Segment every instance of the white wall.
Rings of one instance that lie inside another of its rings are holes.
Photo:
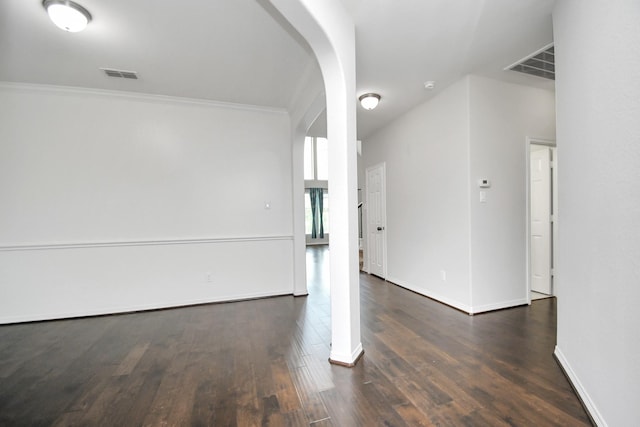
[[[638,308],[640,297],[640,119],[640,30],[640,7],[637,1],[591,2],[562,0],[558,2],[553,14],[556,52],[557,88],[557,149],[561,167],[559,171],[559,229],[557,283],[558,313],[558,332],[556,353],[599,426],[628,426],[638,424],[638,402],[640,398],[640,316]]]
[[[364,168],[386,161],[387,239],[387,262],[388,280],[468,311],[470,307],[469,232],[469,205],[468,188],[469,176],[468,91],[469,79],[465,78],[451,86],[431,100],[417,107],[362,142],[362,162]],[[441,280],[440,270],[446,270],[446,281]]]
[[[519,85],[506,83],[471,75],[470,94],[470,177],[472,302],[473,310],[478,312],[527,303],[526,236],[526,182],[527,136],[554,140],[555,136],[555,92]],[[477,180],[485,177],[491,181],[491,188],[479,189]],[[486,203],[479,203],[479,191],[485,191]]]
[[[500,82],[476,76],[467,76],[363,141],[363,168],[385,161],[387,173],[387,214],[388,280],[471,313],[479,312],[527,303],[526,286],[526,136],[533,136],[554,139],[555,129],[553,92]],[[492,180],[492,187],[486,190],[488,202],[480,204],[477,182],[481,177]],[[441,271],[445,272],[446,280],[442,279]]]
[[[0,322],[92,314],[292,292],[292,212],[290,123],[287,112],[195,101],[56,88],[2,84],[0,88],[0,288]]]

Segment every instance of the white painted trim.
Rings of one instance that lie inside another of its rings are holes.
[[[100,309],[78,312],[79,311],[30,315],[28,316],[22,316],[0,317],[0,325],[17,323],[75,318],[127,313],[143,311],[178,308],[188,306],[215,303],[223,303],[271,297],[280,296],[293,295],[291,292],[283,291],[268,293],[242,294],[227,296],[223,298],[199,299],[189,300],[160,304],[149,304],[119,307],[108,307]]]
[[[339,362],[351,365],[357,361],[363,351],[362,343],[358,343],[357,347],[352,351],[351,355],[345,354],[337,354],[332,351],[330,354],[330,360],[332,361]]]
[[[105,247],[142,246],[170,245],[193,244],[229,243],[240,242],[255,242],[285,240],[293,240],[293,236],[287,235],[282,236],[263,236],[212,238],[188,239],[147,240],[139,241],[121,241],[99,242],[62,242],[33,244],[13,245],[0,246],[0,252],[9,251],[44,250],[63,249],[98,248]]]
[[[362,246],[361,248],[363,252],[363,266],[362,271],[370,274],[370,267],[368,255],[368,227],[367,223],[368,219],[367,217],[368,213],[366,198],[366,193],[367,189],[366,184],[366,172],[365,174],[365,185],[363,191],[365,191],[365,194],[363,198],[363,203],[362,207],[363,211],[362,213],[363,217],[362,232]]]
[[[20,83],[6,82],[0,82],[0,89],[19,90],[26,90],[67,94],[88,95],[128,99],[156,103],[168,103],[196,105],[250,111],[255,111],[282,114],[289,114],[285,108],[268,107],[246,104],[242,104],[204,99],[189,98],[164,95],[151,94],[99,89],[92,89],[80,87]]]
[[[358,343],[358,344],[352,353],[351,357],[352,359],[352,363],[356,361],[361,355],[363,352],[363,348],[362,343]]]
[[[481,313],[491,311],[525,305],[529,303],[527,298],[508,301],[499,302],[476,307],[463,304],[457,301],[430,291],[427,289],[419,288],[413,285],[398,279],[388,276],[387,281],[417,293],[445,304],[472,315]]]
[[[471,307],[470,314],[477,314],[485,312],[526,305],[530,304],[530,296],[526,297],[528,298],[523,298],[509,301],[505,301],[496,303],[489,304],[476,307]]]
[[[554,148],[556,147],[556,141],[551,139],[527,136],[525,139],[525,192],[526,196],[525,205],[525,256],[526,284],[527,304],[531,304],[531,232],[531,215],[530,211],[531,207],[531,190],[530,192],[531,182],[530,157],[532,144],[548,146]],[[557,204],[557,162],[553,169],[553,183],[552,183],[554,195],[554,214],[556,214]],[[557,221],[556,221],[552,238],[553,268],[557,267],[556,261],[557,229]],[[556,281],[555,277],[552,280],[552,295],[556,295],[555,288]],[[557,161],[554,157],[553,162]]]
[[[474,185],[467,185],[467,202],[466,211],[468,232],[466,246],[467,246],[468,266],[468,281],[467,286],[470,304],[473,304],[473,281],[474,277],[473,272],[473,254],[472,233],[474,229],[473,224],[472,205],[475,203],[473,197],[476,197]],[[472,124],[471,115],[471,102],[472,98],[471,83],[471,75],[467,75],[464,79],[466,94],[465,92],[466,136],[466,142],[467,146],[466,153],[466,166],[465,170],[467,183],[471,183],[471,173],[472,169],[471,158],[471,128]],[[465,305],[466,309],[458,308],[470,314],[470,307]]]
[[[428,290],[428,289],[419,288],[414,285],[392,277],[388,277],[387,280],[388,281],[403,288],[407,289],[419,294],[435,300],[460,310],[469,314],[473,314],[471,307],[458,301],[452,299],[438,294]]]
[[[557,247],[559,241],[558,238],[559,223],[558,198],[558,167],[557,148],[555,145],[551,147],[552,155],[552,214],[554,219],[552,225],[552,264],[551,289],[552,295],[557,295],[557,273],[558,261],[557,254],[558,252]]]
[[[585,388],[572,368],[569,362],[558,345],[556,345],[554,352],[556,359],[566,374],[574,389],[579,396],[589,415],[596,425],[602,427],[607,427],[608,425],[599,411]]]

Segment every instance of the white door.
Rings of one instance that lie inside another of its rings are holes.
[[[551,284],[552,252],[551,218],[552,210],[551,190],[552,186],[551,161],[551,148],[543,146],[533,146],[530,157],[531,171],[531,196],[530,211],[531,224],[530,228],[531,232],[530,240],[531,244],[531,290],[546,294],[552,294]]]
[[[367,253],[369,268],[369,273],[376,275],[382,278],[386,277],[385,259],[386,259],[386,228],[385,169],[385,163],[366,169],[367,237]]]

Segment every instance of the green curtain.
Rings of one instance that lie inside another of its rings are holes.
[[[312,216],[312,229],[311,236],[313,239],[318,238],[324,238],[323,219],[323,188],[310,188],[309,191],[311,208]]]

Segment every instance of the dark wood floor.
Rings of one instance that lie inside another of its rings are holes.
[[[308,252],[310,296],[297,298],[287,297],[112,316],[5,326],[0,327],[0,426],[49,425],[162,426],[166,425],[219,426],[377,426],[569,426],[590,425],[585,413],[553,357],[556,317],[555,299],[535,301],[531,306],[485,314],[472,317],[368,275],[361,275],[363,358],[353,370],[329,364],[330,318],[326,249],[316,247]]]

